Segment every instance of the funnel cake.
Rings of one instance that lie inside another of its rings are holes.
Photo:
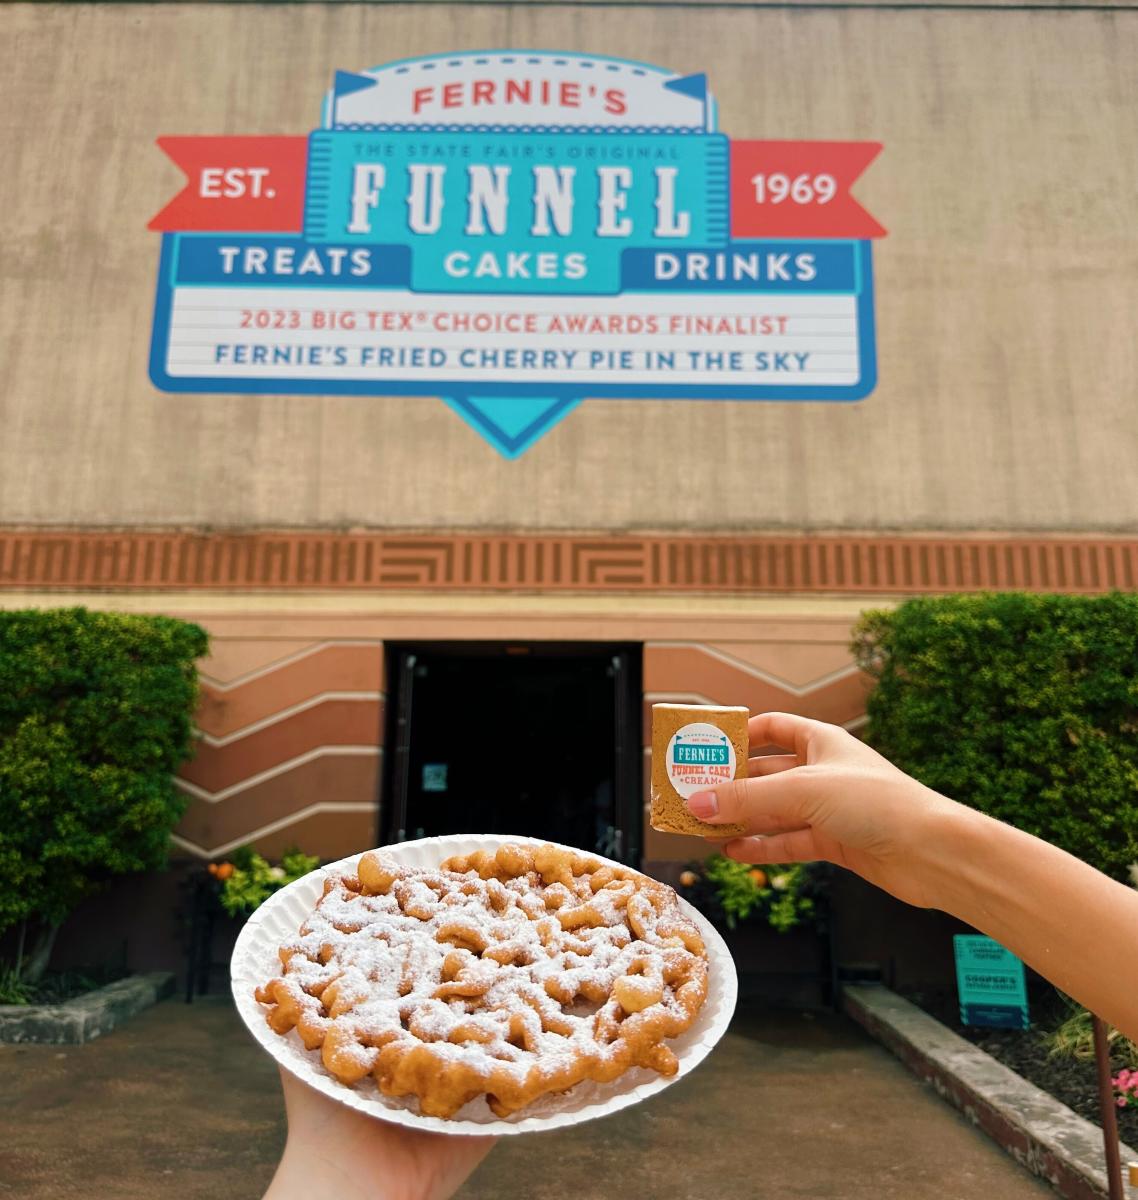
[[[707,996],[707,956],[698,928],[681,912],[673,889],[637,873],[556,846],[510,845],[445,860],[438,869],[407,869],[376,850],[361,856],[356,873],[332,877],[297,937],[279,948],[284,973],[256,990],[271,1028],[282,1036],[295,1027],[307,1050],[320,1049],[324,1068],[346,1085],[372,1074],[382,1094],[417,1097],[421,1114],[449,1118],[482,1094],[497,1116],[509,1116],[544,1094],[564,1091],[584,1080],[609,1082],[638,1065],[672,1076],[678,1061],[666,1042],[691,1026]]]

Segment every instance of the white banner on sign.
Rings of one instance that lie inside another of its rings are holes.
[[[583,392],[600,383],[722,385],[778,382],[787,386],[849,385],[860,377],[857,304],[853,296],[689,295],[650,293],[612,297],[530,297],[525,305],[511,297],[472,296],[296,288],[178,287],[174,296],[166,368],[170,377],[335,380],[514,381],[538,385],[579,381]]]
[[[398,62],[354,73],[341,72],[326,100],[325,125],[329,128],[380,125],[385,127],[454,125],[616,128],[663,128],[698,130],[709,128],[714,102],[707,92],[704,76],[685,77],[651,65],[593,56],[534,52],[487,52],[483,54],[441,55]]]

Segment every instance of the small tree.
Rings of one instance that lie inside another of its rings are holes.
[[[894,763],[932,788],[1052,842],[1122,881],[1138,857],[1138,596],[1130,594],[1083,597],[1011,593],[972,595],[910,600],[892,611],[867,612],[856,630],[855,650],[862,666],[877,680],[868,702],[868,740]]]
[[[192,719],[197,697],[196,660],[207,651],[207,635],[199,626],[164,617],[102,613],[78,609],[0,612],[0,932],[19,924],[21,969],[24,977],[35,981],[46,968],[59,925],[81,900],[117,875],[161,867],[165,863],[170,833],[184,809],[184,799],[173,786],[172,773],[192,751]],[[25,931],[32,931],[30,952],[24,957]]]

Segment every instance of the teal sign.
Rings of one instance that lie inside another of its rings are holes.
[[[680,763],[722,765],[729,765],[729,745],[725,742],[720,745],[705,745],[676,742],[673,749],[673,762]]]
[[[886,232],[854,198],[850,188],[881,149],[880,143],[732,138],[720,129],[718,105],[706,75],[600,55],[510,49],[432,54],[334,74],[316,130],[295,134],[162,137],[159,144],[186,175],[186,186],[149,224],[163,235],[150,366],[154,386],[169,392],[439,397],[505,457],[515,458],[586,400],[858,401],[873,391],[877,377],[871,242]]]
[[[955,959],[962,1024],[974,1026],[1026,1029],[1030,1024],[1023,962],[991,938],[980,935],[955,935],[954,940]]]
[[[309,136],[309,163],[321,165],[310,179],[306,199],[304,237],[315,246],[332,243],[407,247],[410,288],[414,293],[619,294],[629,275],[628,249],[679,251],[724,243],[728,236],[728,139],[719,133],[615,137],[612,132],[471,132],[327,130]]]

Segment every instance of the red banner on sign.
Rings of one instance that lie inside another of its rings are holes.
[[[884,236],[887,232],[850,193],[850,188],[883,147],[874,142],[775,141],[733,140],[730,145],[731,163],[731,234],[737,238],[778,237],[848,238],[863,239]]]
[[[300,232],[303,220],[307,139],[301,136],[244,136],[222,137],[176,136],[158,138],[158,144],[189,178],[186,187],[150,221],[148,228],[159,231],[280,232]]]
[[[738,238],[775,237],[872,238],[887,233],[850,193],[850,188],[883,147],[878,142],[731,141],[731,235]],[[173,136],[158,138],[158,144],[188,177],[186,186],[147,226],[158,231],[300,232],[303,223],[307,138],[294,136]]]

